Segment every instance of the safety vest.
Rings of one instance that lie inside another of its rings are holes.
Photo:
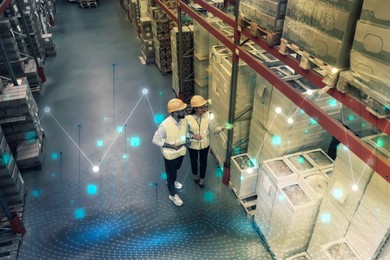
[[[174,145],[178,145],[182,144],[186,141],[187,127],[186,119],[182,119],[180,124],[176,125],[175,121],[176,120],[171,117],[169,117],[161,123],[164,128],[165,128],[166,134],[167,135],[165,141],[166,143]],[[187,150],[185,146],[182,146],[181,148],[177,150],[169,148],[164,148],[166,147],[161,148],[162,153],[165,159],[169,160],[173,160],[177,158],[186,154],[186,150]]]
[[[194,115],[192,115],[186,116],[190,134],[194,135],[198,134],[204,137],[200,140],[192,140],[190,145],[189,148],[191,149],[198,150],[206,148],[209,146],[209,122],[208,113],[204,113],[201,117],[200,120],[200,124],[198,124],[197,120],[196,120]]]

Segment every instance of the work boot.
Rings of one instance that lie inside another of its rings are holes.
[[[204,179],[201,178],[199,182],[199,186],[202,188],[204,188]]]

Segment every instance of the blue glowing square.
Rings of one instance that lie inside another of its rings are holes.
[[[134,147],[136,147],[140,146],[140,138],[135,136],[136,137],[131,137],[130,141],[130,145]]]
[[[7,153],[6,153],[2,155],[2,165],[8,165],[8,162],[9,164],[11,158],[11,154]]]
[[[354,115],[349,115],[348,118],[351,122],[352,121],[354,120]]]
[[[280,201],[284,201],[285,200],[285,196],[283,195],[279,195],[279,197],[278,197]]]
[[[272,141],[271,141],[273,145],[280,145],[282,140],[281,141],[281,137],[279,136],[272,136]]]
[[[384,146],[384,143],[383,139],[378,139],[376,143],[377,146],[382,147]]]
[[[74,215],[75,219],[83,219],[85,216],[85,210],[82,208],[77,208],[76,210],[75,208]]]
[[[311,118],[310,120],[310,124],[313,125],[317,125],[318,123],[315,119]]]
[[[331,219],[331,215],[328,213],[323,213],[321,216],[321,221],[324,223],[330,223]]]
[[[343,196],[343,190],[341,189],[335,189],[333,192],[333,194],[334,198],[339,199],[341,199]]]
[[[162,114],[155,114],[155,122],[158,124],[162,123],[164,119],[164,115]]]
[[[306,134],[310,133],[308,132],[310,131],[306,129],[304,132]]]
[[[104,146],[103,145],[103,141],[102,140],[98,140],[97,142],[97,146],[100,147]]]
[[[30,131],[25,134],[25,139],[28,140],[34,140],[36,137],[36,133],[34,131]]]
[[[168,179],[167,178],[167,174],[164,172],[165,173],[161,173],[161,178],[164,180]]]
[[[299,156],[297,160],[299,164],[303,164],[305,160],[304,159],[302,156]]]
[[[58,159],[58,154],[54,153],[52,153],[51,158],[54,160]]]
[[[329,106],[336,106],[337,104],[337,103],[336,99],[330,99],[329,102]]]
[[[123,131],[124,127],[122,126],[118,126],[117,128],[117,132],[120,133]]]
[[[51,173],[51,175],[53,178],[56,177],[56,173]]]
[[[243,181],[245,177],[244,176],[240,176],[240,180]]]
[[[123,154],[122,157],[123,159],[127,159],[128,155],[127,157],[127,154]]]
[[[203,198],[206,203],[213,203],[214,201],[214,193],[210,191],[206,191],[208,192],[205,192]]]
[[[40,190],[36,190],[38,189],[34,190],[33,190],[32,194],[33,196],[33,197],[37,198],[35,197],[39,197],[40,193]]]
[[[91,195],[95,195],[97,192],[97,186],[94,184],[88,184],[87,187],[87,194]]]
[[[218,167],[216,170],[216,176],[220,178],[223,177],[223,169]]]

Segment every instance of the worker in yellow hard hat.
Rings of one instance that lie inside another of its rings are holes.
[[[205,184],[205,179],[207,164],[207,159],[209,151],[209,137],[210,133],[217,134],[221,132],[226,127],[219,127],[212,121],[208,112],[208,101],[199,95],[194,95],[191,99],[190,104],[192,108],[192,114],[186,116],[189,132],[191,143],[189,147],[189,152],[194,182],[203,188]],[[198,162],[199,164],[199,176],[198,173]]]
[[[169,193],[169,197],[175,205],[182,206],[183,202],[177,193],[177,190],[182,189],[182,184],[177,181],[177,172],[180,168],[187,149],[185,146],[188,135],[187,128],[187,123],[185,118],[187,105],[181,99],[174,98],[169,101],[167,105],[167,109],[170,114],[159,126],[153,137],[153,143],[161,148],[161,151],[164,158],[165,168],[167,176],[167,182]]]

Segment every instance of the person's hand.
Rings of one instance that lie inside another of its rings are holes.
[[[202,140],[203,139],[202,135],[196,134],[197,135],[193,135],[192,138],[196,140]]]

